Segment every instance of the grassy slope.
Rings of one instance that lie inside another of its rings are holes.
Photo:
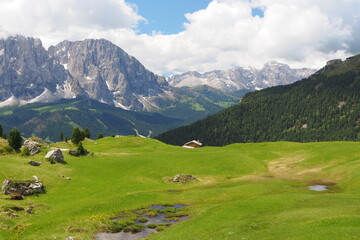
[[[153,235],[151,239],[358,239],[360,218],[360,143],[346,142],[312,143],[305,144],[282,142],[275,143],[237,144],[219,148],[185,149],[163,144],[155,140],[125,137],[127,138],[107,138],[86,143],[85,147],[96,154],[92,156],[77,158],[65,154],[68,165],[51,165],[46,162],[40,167],[31,167],[24,163],[30,159],[43,161],[44,152],[35,157],[21,157],[13,155],[0,157],[0,179],[11,178],[22,179],[37,175],[47,187],[47,194],[29,197],[19,202],[9,201],[3,194],[0,198],[0,205],[13,204],[27,206],[31,203],[35,204],[34,214],[19,213],[20,217],[14,219],[0,213],[0,239],[64,239],[70,235],[82,239],[92,239],[94,230],[101,219],[106,219],[118,212],[147,206],[158,203],[181,203],[190,205],[189,211],[191,219],[173,226],[158,234]],[[173,176],[179,173],[193,174],[203,181],[188,185],[163,183],[161,179],[166,176]],[[306,189],[307,183],[334,182],[338,184],[327,192],[314,192]],[[69,226],[87,230],[87,232],[69,232]],[[72,177],[70,181],[58,176],[60,175]],[[176,192],[167,190],[180,190]]]

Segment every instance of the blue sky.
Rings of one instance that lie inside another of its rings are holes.
[[[138,14],[142,16],[147,20],[147,24],[143,22],[140,23],[138,27],[139,33],[145,33],[150,34],[154,31],[161,32],[165,34],[175,34],[180,32],[184,30],[183,22],[186,22],[185,13],[192,13],[201,9],[205,9],[212,0],[130,0],[127,2],[136,4],[138,9]]]
[[[164,34],[176,34],[184,30],[184,22],[188,22],[185,16],[186,13],[192,13],[202,9],[205,9],[211,1],[211,0],[143,0],[129,0],[128,3],[132,3],[137,6],[138,14],[144,17],[148,22],[141,22],[136,29],[141,33],[152,34],[153,31],[160,32]],[[252,15],[262,17],[264,16],[264,12],[259,8],[253,8]]]

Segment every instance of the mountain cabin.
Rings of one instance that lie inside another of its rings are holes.
[[[197,140],[196,142],[196,140],[192,140],[192,141],[186,143],[181,147],[188,148],[198,148],[202,146],[202,143]]]

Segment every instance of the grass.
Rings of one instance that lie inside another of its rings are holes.
[[[77,158],[65,153],[66,165],[57,164],[52,165],[44,160],[45,151],[35,156],[22,157],[16,154],[0,156],[0,179],[30,179],[35,174],[44,184],[48,193],[36,196],[28,196],[24,201],[10,201],[6,195],[0,195],[0,206],[18,207],[26,209],[32,205],[32,214],[22,210],[15,213],[20,217],[13,217],[0,213],[0,239],[64,239],[71,236],[81,239],[93,239],[94,233],[112,218],[120,215],[124,212],[151,206],[155,204],[179,203],[189,205],[187,212],[189,219],[169,227],[159,229],[159,233],[153,235],[148,239],[199,239],[359,239],[360,207],[359,201],[360,185],[360,143],[351,142],[299,143],[279,142],[275,143],[235,144],[224,147],[208,147],[197,149],[187,149],[167,145],[155,140],[135,137],[124,137],[120,138],[105,138],[87,142],[83,145],[95,155]],[[162,177],[189,174],[196,176],[200,181],[187,184],[176,184],[163,182]],[[336,183],[330,192],[317,192],[308,190],[306,186],[313,183]],[[27,164],[28,160],[43,161],[41,167],[33,167]],[[53,145],[67,149],[67,144],[59,143]],[[60,176],[71,177],[70,181]],[[0,211],[5,212],[4,208],[0,207]]]

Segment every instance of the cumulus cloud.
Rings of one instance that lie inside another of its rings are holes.
[[[53,44],[65,39],[74,40],[80,40],[86,38],[105,38],[110,40],[138,59],[148,68],[158,73],[167,72],[180,72],[195,70],[202,72],[217,69],[226,69],[236,65],[261,67],[266,61],[275,60],[287,63],[295,67],[309,67],[318,68],[324,65],[327,60],[335,58],[343,58],[360,52],[360,0],[251,0],[212,0],[206,9],[186,14],[187,21],[184,25],[184,31],[177,34],[165,35],[161,33],[145,34],[139,34],[136,29],[138,22],[146,20],[137,13],[136,8],[122,0],[41,0],[0,0],[0,36],[5,36],[9,34],[19,34],[40,37],[44,40],[46,45]],[[252,11],[255,7],[264,10],[264,17],[253,16]]]

